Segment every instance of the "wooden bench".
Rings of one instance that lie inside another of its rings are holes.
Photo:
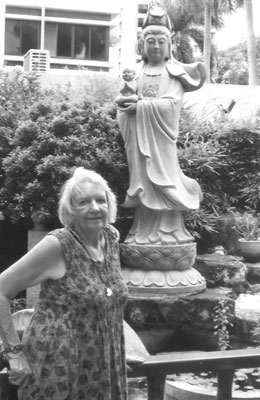
[[[148,400],[163,400],[164,396],[165,381],[168,373],[169,374],[195,372],[210,371],[216,372],[218,381],[217,394],[216,400],[228,400],[232,399],[232,390],[233,378],[235,369],[260,367],[260,349],[249,349],[206,352],[180,352],[149,356],[147,360],[142,364],[131,364],[132,371],[128,373],[128,377],[147,377],[148,389]]]

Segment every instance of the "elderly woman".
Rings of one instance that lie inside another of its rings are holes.
[[[184,237],[176,237],[175,231],[178,224],[175,210],[183,210],[198,209],[202,196],[200,188],[196,181],[184,175],[178,163],[176,143],[179,129],[179,121],[184,92],[199,89],[205,80],[205,67],[200,63],[185,65],[174,60],[171,55],[171,34],[168,20],[164,11],[158,7],[150,8],[141,36],[142,60],[136,67],[136,76],[138,100],[126,105],[120,104],[118,111],[118,121],[125,144],[130,176],[130,182],[124,205],[126,207],[132,207],[136,208],[134,222],[125,243],[144,244],[161,244],[169,243],[173,244],[179,241],[191,240],[190,236]]]
[[[109,224],[115,220],[117,210],[115,197],[105,180],[98,174],[80,167],[75,170],[73,176],[65,183],[61,195],[59,207],[59,218],[64,227],[51,232],[27,254],[0,275],[0,333],[5,349],[5,355],[11,366],[9,373],[10,382],[20,387],[20,400],[72,400],[76,399],[101,400],[125,400],[127,396],[125,357],[123,333],[123,310],[127,294],[127,290],[123,282],[120,271],[117,230]],[[39,299],[29,326],[25,332],[21,345],[13,325],[10,312],[9,300],[21,290],[40,283],[41,289]]]

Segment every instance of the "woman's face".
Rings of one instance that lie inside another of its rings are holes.
[[[100,185],[91,183],[86,181],[82,186],[82,190],[79,196],[75,199],[74,206],[76,210],[74,222],[76,230],[83,231],[93,232],[95,231],[100,232],[103,228],[107,222],[108,218],[108,205],[106,193],[104,189]]]
[[[168,42],[167,37],[163,34],[160,33],[156,34],[149,33],[146,37],[144,41],[144,53],[145,53],[147,57],[149,62],[157,64],[158,63],[165,60],[167,58],[168,54]]]

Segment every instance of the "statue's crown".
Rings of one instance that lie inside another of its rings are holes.
[[[148,11],[144,20],[144,22],[142,28],[143,29],[150,25],[157,25],[164,26],[169,29],[170,32],[171,30],[171,23],[168,15],[160,0],[152,0],[151,2],[150,0],[148,7]]]

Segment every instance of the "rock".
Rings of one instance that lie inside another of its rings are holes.
[[[228,297],[231,291],[226,288],[215,288],[199,294],[193,295],[166,297],[151,299],[129,296],[125,311],[125,319],[137,333],[141,337],[144,344],[151,355],[159,352],[179,350],[181,348],[189,349],[198,347],[202,350],[217,350],[216,336],[214,334],[214,321],[215,307],[218,307],[220,299],[225,298],[231,309],[231,314],[234,307],[234,301]]]
[[[205,278],[207,282],[207,286],[208,288],[224,286],[222,287],[231,287],[235,284],[239,282],[245,282],[247,269],[245,265],[241,260],[241,258],[230,256],[223,255],[216,253],[208,254],[198,255],[194,266]]]
[[[249,283],[254,284],[260,284],[260,262],[256,263],[247,263],[245,264],[247,269],[247,279]]]
[[[138,356],[139,357],[148,358],[146,357],[150,355],[149,354],[144,345],[142,341],[135,331],[134,331],[126,321],[124,321],[124,329],[125,341],[126,355],[132,357]]]
[[[245,346],[255,346],[256,342],[256,338],[254,337],[253,332],[254,328],[258,325],[259,327],[260,313],[260,294],[242,294],[235,300],[235,322],[236,334],[240,339],[241,344]]]

